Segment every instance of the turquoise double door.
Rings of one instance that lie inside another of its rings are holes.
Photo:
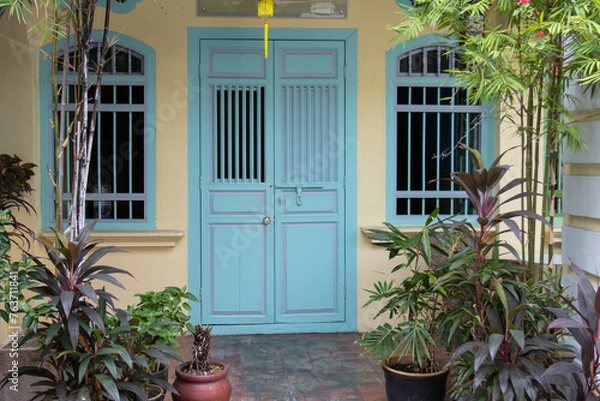
[[[336,41],[270,41],[268,59],[264,58],[263,42],[255,40],[200,40],[200,143],[201,253],[201,295],[202,321],[220,327],[222,332],[269,332],[326,331],[345,319],[345,170],[345,114],[344,43]]]

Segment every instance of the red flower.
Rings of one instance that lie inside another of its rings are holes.
[[[540,37],[540,38],[544,36],[544,32],[542,31],[538,31],[536,35],[538,36],[536,37]]]
[[[530,0],[519,0],[517,4],[519,6],[521,6],[529,3]]]

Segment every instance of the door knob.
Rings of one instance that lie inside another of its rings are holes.
[[[266,225],[270,224],[271,220],[270,217],[266,216],[268,217],[264,217],[263,220],[263,224]]]

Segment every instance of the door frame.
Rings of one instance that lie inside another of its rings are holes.
[[[269,37],[273,40],[327,40],[345,41],[346,68],[345,72],[346,82],[345,116],[346,138],[346,157],[345,161],[346,177],[346,208],[344,241],[345,249],[345,320],[340,323],[329,323],[320,328],[324,332],[352,332],[357,330],[357,184],[357,150],[356,146],[357,140],[356,118],[357,112],[357,29],[294,29],[276,28],[269,31]],[[188,260],[188,289],[201,300],[200,288],[201,278],[201,257],[199,244],[201,240],[201,215],[200,172],[200,106],[200,81],[199,76],[200,54],[200,39],[252,40],[263,40],[263,28],[210,28],[188,27],[188,155],[188,233],[187,238]],[[269,324],[262,325],[216,326],[213,330],[213,334],[260,334],[290,332],[295,333],[315,331],[315,324]],[[192,302],[191,319],[193,324],[202,323],[200,302]]]

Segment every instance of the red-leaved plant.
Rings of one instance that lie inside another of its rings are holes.
[[[502,185],[502,180],[511,167],[500,163],[502,158],[510,149],[501,154],[486,168],[483,159],[478,151],[461,144],[460,148],[468,151],[474,167],[472,172],[452,172],[449,180],[457,184],[465,191],[474,210],[477,224],[472,223],[472,219],[455,220],[451,227],[464,244],[463,250],[453,255],[440,267],[448,270],[439,280],[438,286],[458,307],[448,311],[446,318],[447,335],[454,337],[462,334],[464,339],[478,340],[485,337],[486,307],[496,293],[495,289],[505,276],[511,278],[515,275],[525,275],[525,271],[513,265],[512,269],[498,268],[498,259],[504,257],[503,251],[516,260],[520,260],[519,252],[504,239],[502,235],[512,233],[519,242],[523,240],[522,230],[516,220],[521,219],[533,219],[549,225],[543,217],[531,211],[507,209],[513,203],[530,196],[541,196],[535,193],[515,191],[528,179],[521,177],[515,178]]]
[[[572,267],[576,279],[575,294],[575,300],[561,294],[561,298],[568,306],[567,311],[555,308],[549,308],[557,318],[550,324],[549,329],[566,329],[576,344],[571,350],[576,355],[575,359],[558,361],[548,368],[544,374],[553,380],[569,378],[567,400],[597,401],[600,396],[600,383],[598,379],[600,372],[600,294],[599,287],[595,290],[585,272],[573,262]]]

